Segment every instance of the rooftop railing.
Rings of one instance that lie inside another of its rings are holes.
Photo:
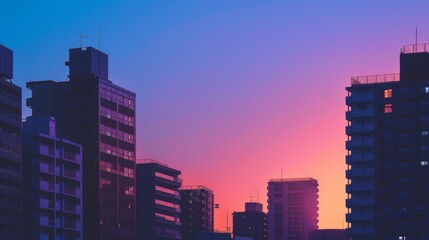
[[[270,182],[300,182],[307,181],[316,182],[317,184],[317,180],[313,178],[281,178],[279,179],[270,179]]]
[[[212,190],[202,185],[189,185],[187,186],[183,186],[179,189],[182,190],[205,190],[209,192],[212,192]]]
[[[365,76],[360,76],[352,77],[351,80],[351,85],[368,84],[379,83],[383,83],[399,81],[400,79],[400,74],[398,73],[394,73],[390,74],[373,75]]]
[[[159,161],[158,161],[151,159],[137,159],[136,162],[138,164],[142,163],[141,164],[153,163],[158,164],[163,166],[168,167],[168,165]]]
[[[401,53],[407,54],[410,53],[414,53],[429,52],[429,43],[422,43],[424,44],[420,44],[404,45],[401,49]]]

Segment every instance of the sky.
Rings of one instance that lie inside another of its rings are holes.
[[[14,82],[24,88],[27,80],[66,80],[68,70],[64,65],[69,48],[80,47],[80,34],[86,35],[82,45],[97,47],[109,55],[109,77],[114,83],[137,93],[137,155],[139,159],[151,158],[181,170],[185,185],[204,185],[212,189],[220,208],[215,210],[215,229],[226,230],[227,222],[231,227],[231,212],[244,210],[244,202],[260,200],[266,206],[267,180],[283,177],[313,177],[319,181],[319,228],[345,228],[345,153],[345,103],[346,89],[352,76],[399,72],[399,53],[402,45],[414,43],[418,26],[418,43],[429,42],[429,1],[381,1],[320,1],[192,0],[114,1],[2,0],[0,18],[0,43],[14,50]],[[32,113],[26,106],[23,111],[24,118]],[[24,99],[30,96],[29,90],[23,89]]]

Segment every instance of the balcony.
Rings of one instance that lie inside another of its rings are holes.
[[[350,121],[351,120],[354,118],[372,117],[376,116],[375,115],[375,109],[371,107],[371,108],[358,109],[346,112],[346,119]]]
[[[365,197],[361,198],[356,198],[346,199],[346,207],[349,208],[355,207],[358,206],[370,206],[375,204],[375,202],[374,198],[368,197]]]
[[[346,133],[347,135],[351,135],[354,133],[369,132],[373,132],[375,128],[375,124],[373,123],[369,123],[367,124],[353,124],[350,126],[346,126]]]
[[[351,149],[357,147],[371,147],[375,145],[375,141],[374,138],[364,138],[362,139],[358,139],[347,141],[346,142],[346,149]]]
[[[351,179],[349,178],[360,177],[365,177],[374,176],[375,171],[374,168],[357,168],[350,170],[346,170],[346,178]]]
[[[176,208],[163,205],[159,204],[155,204],[155,206],[156,208],[170,212],[172,212],[181,213],[181,209],[180,208]]]
[[[40,162],[39,167],[39,171],[42,173],[54,174],[55,172],[55,168],[53,164],[43,164],[45,163]]]
[[[155,180],[160,182],[179,187],[181,186],[181,181],[182,183],[181,179],[173,180],[167,179],[162,177],[156,176],[155,175]]]
[[[173,194],[164,192],[162,191],[157,190],[154,192],[158,195],[170,198],[170,199],[174,199],[179,200],[181,199],[180,194],[178,192]]]
[[[350,184],[346,185],[346,192],[349,193],[364,191],[371,191],[375,189],[375,184],[373,183],[352,183],[354,184]]]
[[[367,153],[363,154],[354,154],[346,156],[346,163],[350,165],[356,162],[363,162],[370,161],[374,161],[375,157],[375,154],[373,153]]]
[[[171,221],[161,217],[156,217],[155,220],[157,222],[166,224],[176,226],[181,226],[181,222],[179,221]]]
[[[347,229],[347,231],[349,234],[356,235],[371,235],[375,233],[374,228],[372,227],[352,227],[354,228]]]
[[[47,199],[41,198],[40,201],[40,208],[49,209],[55,209],[55,204],[54,200]]]
[[[54,192],[55,190],[55,184],[54,182],[40,181],[39,185],[40,189],[41,190],[45,191]]]
[[[347,96],[346,99],[346,104],[348,105],[352,105],[350,104],[354,103],[371,102],[375,100],[375,94],[371,93],[372,94],[366,93],[368,94],[354,94],[351,96]]]
[[[374,220],[375,218],[375,214],[372,212],[359,212],[355,213],[347,213],[346,216],[346,221],[348,222],[357,221]]]

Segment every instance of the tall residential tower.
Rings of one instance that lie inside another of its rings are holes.
[[[318,229],[318,181],[312,178],[293,178],[289,179],[276,179],[268,181],[268,240],[293,240],[297,239],[304,240],[308,240],[308,236],[310,231]]]
[[[429,85],[429,44],[403,46],[400,56],[400,74],[394,74],[354,77],[351,82],[351,86],[346,88],[348,92],[346,99],[348,110],[345,115],[348,122],[346,132],[348,138],[346,145],[347,152],[346,161],[348,168],[346,172],[347,183],[346,190],[348,197],[346,204],[348,211],[346,218],[348,224],[347,239],[360,240],[393,239],[405,240],[420,239],[429,239]]]
[[[24,213],[24,237],[28,240],[50,239],[63,240],[82,240],[82,150],[81,146],[64,138],[56,136],[55,118],[40,118],[28,117],[23,127],[23,147]]]
[[[183,240],[190,239],[193,234],[199,232],[214,232],[214,195],[212,190],[204,186],[198,185],[196,186],[185,186],[180,189],[181,201],[181,214],[180,216],[182,224],[182,228],[181,230]]]
[[[55,117],[58,135],[82,145],[83,149],[83,225],[84,239],[96,240],[101,239],[105,240],[116,239],[130,240],[135,239],[135,208],[136,204],[135,193],[135,158],[136,154],[135,137],[135,104],[136,94],[114,84],[108,79],[108,56],[96,49],[90,47],[86,48],[77,48],[69,50],[69,59],[66,64],[69,68],[69,81],[60,82],[48,81],[28,82],[27,86],[32,92],[32,97],[27,100],[27,105],[32,108],[32,116],[37,117]]]
[[[11,80],[13,77],[13,52],[0,44],[0,239],[22,239],[22,160],[21,125],[21,88],[13,84]]]
[[[180,214],[181,210],[180,205],[180,196],[179,189],[181,185],[180,171],[169,167],[162,163],[152,160],[139,160],[137,167],[137,234],[138,240],[171,240],[182,239],[180,230],[181,228]]]

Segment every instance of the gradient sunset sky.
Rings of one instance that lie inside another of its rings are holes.
[[[227,215],[234,211],[241,211],[251,195],[255,201],[259,190],[259,198],[266,210],[266,188],[268,179],[284,177],[313,177],[319,181],[319,228],[343,228],[345,224],[345,110],[345,87],[349,85],[351,76],[399,72],[399,51],[402,45],[415,43],[415,27],[419,28],[419,42],[429,42],[429,1],[305,1],[203,0],[105,1],[50,1],[40,0],[28,1],[2,0],[0,18],[0,43],[14,50],[15,75],[14,82],[25,89],[25,82],[32,80],[66,80],[68,70],[64,65],[69,48],[79,47],[79,34],[85,34],[84,46],[98,47],[98,29],[101,28],[101,50],[109,55],[110,78],[114,83],[137,93],[137,122],[138,158],[152,158],[181,170],[185,185],[204,185],[214,190],[215,200],[221,207],[215,211],[215,228],[225,231]],[[24,117],[32,113],[26,106],[23,111]],[[29,91],[24,89],[24,98],[29,97]]]

